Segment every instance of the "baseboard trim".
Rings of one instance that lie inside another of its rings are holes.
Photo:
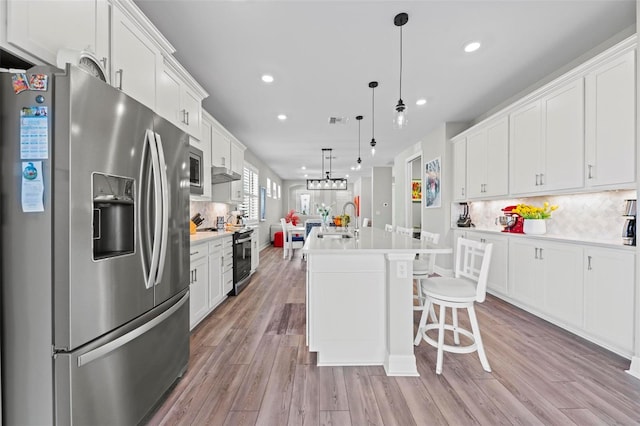
[[[640,380],[640,357],[638,356],[637,356],[632,357],[632,358],[629,370],[626,370],[627,373]]]

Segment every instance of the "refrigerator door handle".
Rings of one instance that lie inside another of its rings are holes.
[[[175,313],[189,298],[189,294],[187,293],[169,309],[150,321],[104,345],[79,356],[78,357],[78,367],[80,367],[98,359],[116,350],[144,334],[160,324],[166,319]]]
[[[154,181],[154,236],[151,260],[149,274],[146,280],[145,285],[147,289],[152,288],[155,284],[158,268],[160,252],[160,246],[162,239],[162,189],[160,180],[161,170],[159,162],[158,148],[155,139],[155,133],[148,129],[146,132],[146,141],[149,145],[152,162],[152,169]]]
[[[164,151],[160,135],[155,132],[155,138],[159,160],[160,178],[162,197],[162,215],[161,240],[159,258],[157,268],[157,272],[154,285],[161,283],[164,269],[168,239],[168,228],[169,206],[169,193],[168,186],[167,167],[164,155]]]

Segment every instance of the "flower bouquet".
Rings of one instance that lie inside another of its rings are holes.
[[[524,219],[523,230],[525,234],[529,234],[538,235],[546,233],[546,225],[545,220],[550,218],[552,212],[556,210],[559,206],[555,205],[551,206],[548,202],[544,202],[543,207],[538,207],[525,204],[519,204],[511,212],[518,214]]]
[[[318,215],[319,213],[322,217],[323,221],[324,224],[328,224],[328,219],[331,213],[331,206],[327,206],[323,203],[320,205],[316,204],[316,208]]]
[[[285,216],[285,220],[287,223],[291,223],[293,226],[297,226],[298,223],[300,219],[299,220],[299,216],[296,215],[294,210],[293,209],[289,211],[289,213]]]
[[[547,202],[543,202],[543,207],[537,207],[532,205],[522,204],[518,204],[515,209],[512,210],[512,212],[516,213],[525,219],[547,219],[551,217],[551,213],[559,207],[556,205],[551,205]]]

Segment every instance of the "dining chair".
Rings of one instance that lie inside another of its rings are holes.
[[[487,280],[493,245],[492,243],[482,243],[460,237],[457,242],[457,247],[454,271],[454,277],[433,277],[422,280],[422,294],[425,300],[421,317],[414,343],[417,347],[422,339],[437,349],[436,374],[442,374],[443,352],[466,353],[477,352],[484,371],[492,372],[485,352],[475,311],[473,304],[485,302]],[[467,330],[459,327],[457,309],[467,308],[472,331]],[[439,304],[438,322],[427,324],[427,312],[432,304]],[[454,345],[444,344],[445,330],[453,332]],[[460,333],[471,339],[471,343],[463,346],[460,345]],[[452,324],[446,324],[446,308],[452,308]],[[426,333],[430,330],[438,330],[437,342]]]
[[[414,310],[422,310],[424,305],[424,298],[422,295],[422,287],[421,283],[423,279],[427,278],[434,273],[436,256],[436,253],[422,253],[413,262],[413,278],[416,282],[416,295],[413,297],[418,300],[418,305],[414,306]],[[420,238],[421,241],[435,244],[439,243],[440,234],[426,231],[421,231]],[[435,313],[432,305],[431,310],[432,320],[435,320]]]
[[[394,232],[394,226],[390,224],[385,224],[385,231],[390,232]]]
[[[283,231],[283,259],[286,259],[288,255],[290,260],[293,256],[293,250],[297,248],[302,248],[304,244],[304,236],[296,233],[292,232],[291,225],[287,223],[285,219],[281,217],[281,223]]]
[[[405,227],[397,226],[396,228],[396,232],[399,234],[406,235],[412,237],[413,237],[413,230],[414,229]]]

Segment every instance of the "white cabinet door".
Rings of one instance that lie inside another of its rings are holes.
[[[223,167],[229,168],[232,166],[230,157],[231,153],[231,146],[230,137],[221,129],[214,125],[213,128],[212,139],[211,162],[212,166]]]
[[[486,159],[486,174],[484,190],[484,196],[489,197],[508,195],[509,169],[509,160],[508,156],[509,148],[509,125],[508,116],[489,124],[486,130],[487,134]]]
[[[468,135],[467,140],[467,186],[469,198],[483,198],[504,195],[508,194],[508,169],[509,161],[508,156],[509,130],[507,117],[485,124],[475,133]]]
[[[482,129],[476,133],[467,135],[467,179],[468,183],[467,188],[467,192],[468,198],[481,198],[484,194],[484,187],[486,182],[487,162],[487,134],[486,129]]]
[[[634,327],[634,290],[635,284],[634,261],[634,253],[620,250],[600,248],[587,248],[585,252],[585,329],[599,341],[618,352],[629,356],[633,355]]]
[[[222,240],[218,239],[213,242],[209,243],[209,295],[208,305],[209,309],[215,308],[223,299],[226,293],[223,293],[222,270]]]
[[[181,118],[179,113],[181,93],[181,82],[179,76],[170,69],[166,67],[162,67],[158,73],[158,78],[156,86],[156,112],[180,128]]]
[[[586,146],[587,151],[586,166],[586,181],[588,186],[594,187],[635,182],[635,127],[636,119],[635,98],[636,90],[635,51],[629,51],[591,72],[586,76]]]
[[[509,126],[510,130],[510,175],[509,182],[512,194],[528,193],[537,191],[539,184],[540,155],[542,140],[541,130],[542,126],[542,121],[540,102],[536,101],[511,113]]]
[[[508,246],[508,257],[509,269],[508,267],[510,296],[517,301],[529,306],[539,311],[542,307],[544,299],[543,288],[540,281],[543,274],[543,264],[539,259],[539,248],[535,241],[527,240],[519,238],[512,238]]]
[[[212,127],[210,122],[206,119],[202,121],[201,132],[201,139],[190,138],[190,144],[200,149],[203,153],[203,195],[191,195],[191,198],[200,201],[210,201],[212,188],[211,183],[211,149]]]
[[[99,59],[106,58],[104,26],[98,25],[97,18],[104,18],[102,11],[106,5],[103,0],[56,0],[40,1],[8,0],[6,4],[7,10],[6,22],[7,42],[48,64],[56,65],[56,57],[59,50],[63,48],[78,50],[88,50],[95,54]]]
[[[487,286],[488,290],[504,295],[508,295],[508,238],[504,236],[489,235],[484,233],[480,233],[468,231],[467,238],[484,243],[489,243],[493,244],[491,259],[488,275]]]
[[[257,227],[252,234],[251,247],[252,247],[251,252],[251,273],[254,273],[257,269],[259,265],[259,231]]]
[[[584,79],[580,78],[561,87],[542,99],[543,117],[543,166],[539,170],[540,175],[538,191],[550,191],[555,190],[581,188],[584,184]]]
[[[185,85],[183,85],[182,88],[180,102],[180,107],[183,119],[181,127],[189,134],[197,138],[201,138],[202,107],[201,109],[202,99]]]
[[[544,264],[544,274],[538,279],[538,285],[544,288],[544,311],[549,315],[568,325],[578,328],[582,328],[583,316],[583,286],[582,263],[582,248],[574,245],[545,242],[542,244],[538,243],[538,261]]]
[[[112,9],[112,58],[111,81],[113,85],[155,111],[156,100],[155,91],[157,78],[156,73],[159,68],[159,61],[160,55],[159,50],[153,43],[149,37],[118,8],[114,5]]]
[[[462,138],[453,142],[454,167],[453,174],[454,191],[453,196],[454,200],[459,201],[464,201],[466,197],[466,139]]]
[[[208,272],[209,264],[207,254],[191,262],[190,271],[190,327],[191,329],[201,321],[208,312],[209,308],[208,303],[208,297],[209,277]],[[197,246],[201,250],[206,251],[206,245]]]

